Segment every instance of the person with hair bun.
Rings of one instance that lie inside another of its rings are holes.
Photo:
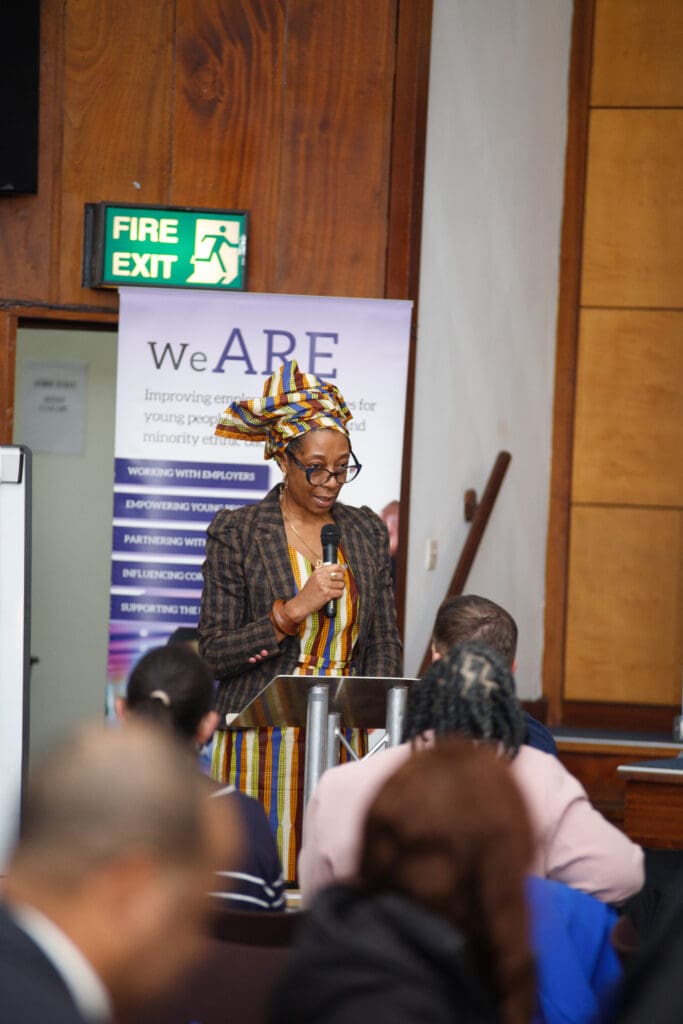
[[[117,708],[122,711],[130,710],[138,717],[152,719],[168,727],[185,741],[202,746],[210,740],[217,725],[218,716],[214,709],[214,684],[211,672],[203,659],[188,646],[176,643],[148,651],[135,665],[128,679],[126,698]]]
[[[218,722],[218,716],[214,709],[214,684],[211,671],[203,659],[188,646],[176,643],[150,650],[136,664],[129,677],[126,698],[117,699],[117,713],[120,718],[131,717],[155,722],[198,749],[210,740]],[[235,908],[258,910],[280,910],[285,908],[284,882],[276,846],[263,807],[254,799],[229,786],[214,791],[212,797],[229,800],[231,809],[236,811],[243,830],[243,855],[238,871],[222,871],[217,873],[222,881],[213,895],[222,899]]]

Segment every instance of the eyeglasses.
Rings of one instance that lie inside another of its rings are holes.
[[[323,467],[316,464],[307,467],[291,453],[286,453],[297,467],[304,472],[309,485],[325,485],[333,477],[341,484],[347,483],[356,478],[362,469],[353,452],[349,450],[349,456],[354,461],[335,471],[330,471]]]

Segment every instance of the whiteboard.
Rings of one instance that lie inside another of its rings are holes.
[[[26,774],[28,751],[30,636],[30,527],[31,505],[31,452],[24,446],[0,446],[0,872],[4,869],[17,829],[23,782]]]

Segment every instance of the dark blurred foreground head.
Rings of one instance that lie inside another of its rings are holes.
[[[9,906],[33,907],[53,922],[81,951],[105,985],[117,1011],[138,1004],[165,987],[199,952],[213,870],[235,860],[238,832],[229,814],[208,798],[209,785],[197,770],[192,757],[168,732],[150,724],[131,722],[124,730],[89,725],[53,753],[30,779],[22,820],[21,835],[7,873],[3,894]]]
[[[370,808],[366,822],[359,876],[360,886],[369,893],[397,892],[448,921],[464,936],[484,980],[499,1002],[506,1024],[521,1024],[529,1020],[534,998],[532,955],[528,943],[524,877],[532,856],[532,839],[523,801],[504,761],[493,750],[450,738],[439,738],[434,747],[417,753],[390,778]]]

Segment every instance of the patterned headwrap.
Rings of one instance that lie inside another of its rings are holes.
[[[300,372],[296,360],[283,362],[265,383],[263,397],[233,402],[219,419],[215,432],[219,436],[250,441],[265,441],[265,459],[271,459],[293,439],[313,429],[333,429],[348,435],[345,423],[353,417],[339,390],[333,384],[323,381],[314,374]]]

